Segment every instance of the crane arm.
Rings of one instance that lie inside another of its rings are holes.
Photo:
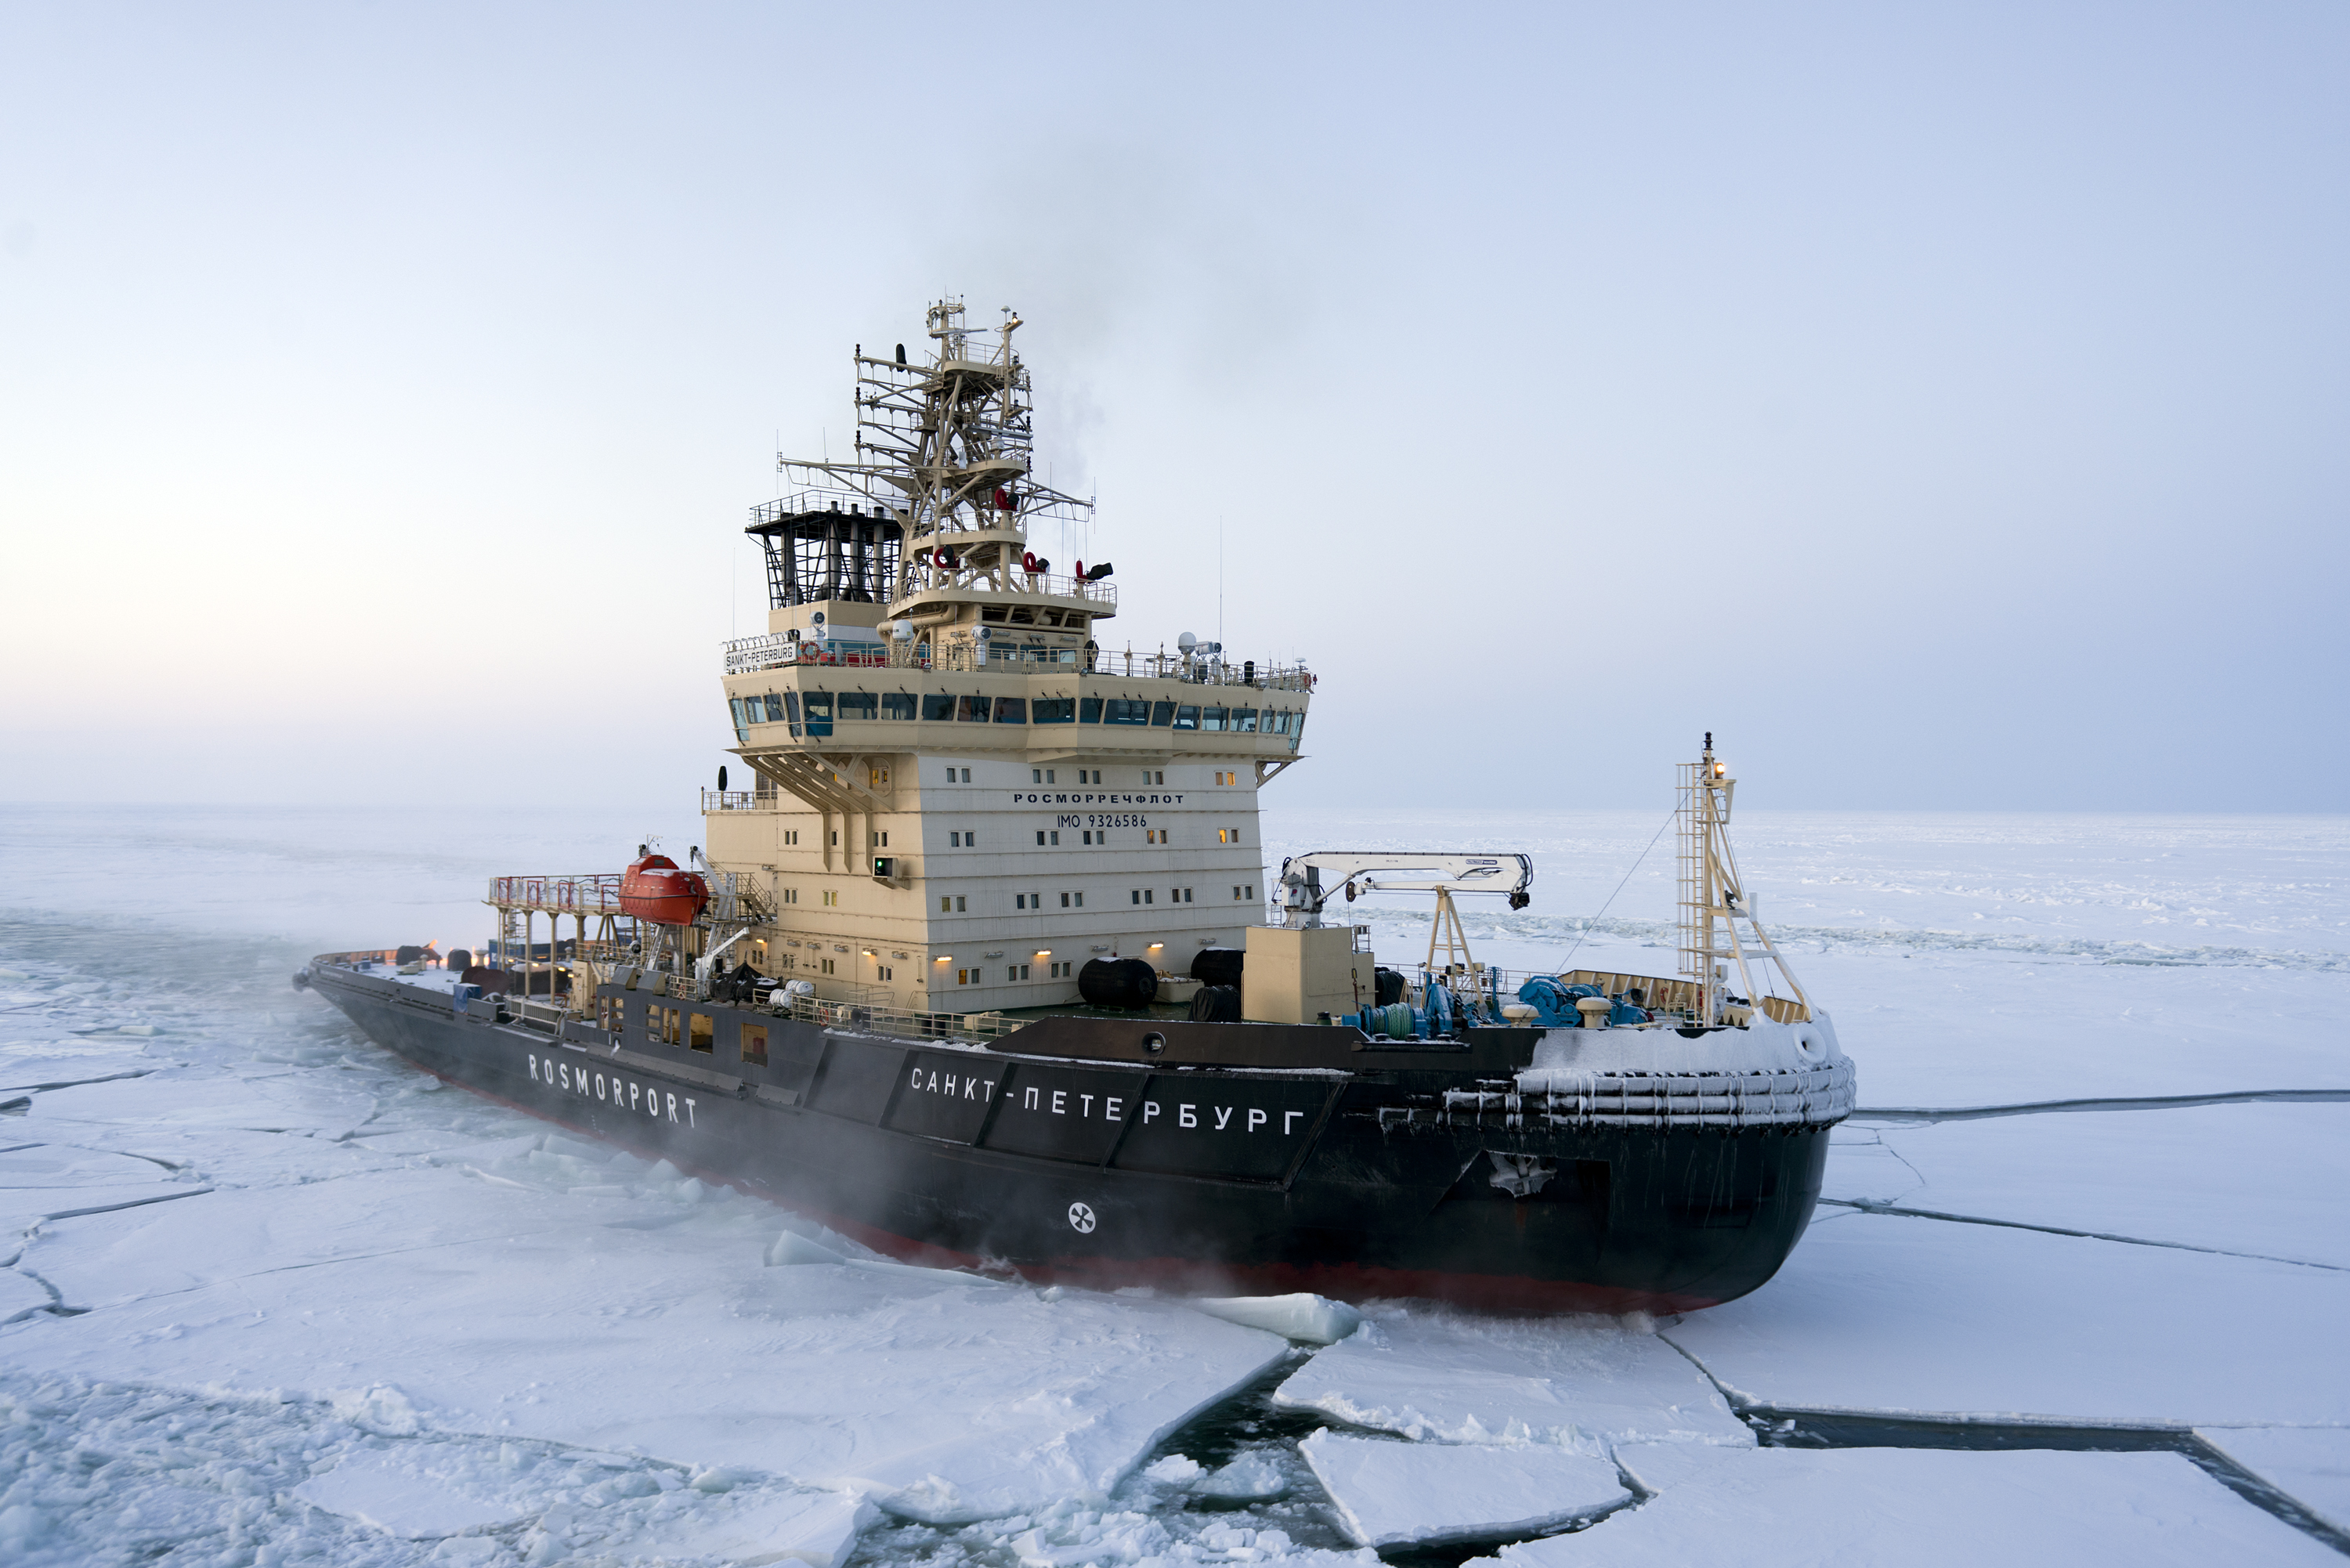
[[[1523,854],[1475,855],[1410,852],[1317,852],[1284,859],[1281,881],[1286,923],[1294,927],[1316,927],[1326,898],[1338,888],[1415,892],[1487,893],[1507,896],[1512,909],[1526,908],[1533,872],[1530,857]]]

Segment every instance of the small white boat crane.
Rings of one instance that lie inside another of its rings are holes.
[[[1362,892],[1434,892],[1438,898],[1426,968],[1433,975],[1475,969],[1453,900],[1454,893],[1505,895],[1512,910],[1529,905],[1532,862],[1524,854],[1475,855],[1416,852],[1325,852],[1284,858],[1281,877],[1281,895],[1286,928],[1319,929],[1327,898],[1341,888],[1350,903]]]

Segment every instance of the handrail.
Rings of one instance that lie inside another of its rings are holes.
[[[1097,649],[1089,665],[1079,649],[1066,648],[1027,649],[999,642],[989,644],[983,659],[978,644],[890,640],[881,643],[841,640],[821,643],[779,634],[732,639],[723,644],[725,674],[736,675],[789,667],[884,668],[928,671],[1080,675],[1114,678],[1170,680],[1194,684],[1267,691],[1311,691],[1315,679],[1304,662],[1236,661],[1175,655]]]

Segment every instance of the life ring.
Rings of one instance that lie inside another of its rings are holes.
[[[1079,560],[1076,563],[1075,576],[1077,581],[1081,582],[1085,579],[1086,572],[1086,567],[1083,560]]]
[[[949,565],[948,553],[942,545],[935,548],[932,553],[932,566],[944,570]]]
[[[1031,575],[1036,574],[1039,569],[1037,558],[1033,552],[1024,552],[1022,563],[1023,570]]]

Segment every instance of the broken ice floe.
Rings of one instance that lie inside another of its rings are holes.
[[[1308,1293],[1273,1296],[1190,1299],[1193,1309],[1234,1323],[1275,1333],[1300,1343],[1327,1345],[1352,1334],[1362,1322],[1360,1312],[1350,1305]]]
[[[1727,1558],[1758,1568],[1834,1563],[1899,1563],[1925,1568],[1977,1568],[1984,1563],[2125,1563],[2199,1568],[2213,1563],[2338,1563],[2331,1549],[2248,1503],[2176,1454],[2013,1450],[1988,1452],[1891,1449],[1732,1450],[1673,1445],[1626,1447],[1618,1455],[1629,1475],[1654,1496],[1575,1535],[1519,1543],[1472,1564],[1483,1568],[1666,1568]]]
[[[1377,1549],[1497,1538],[1549,1531],[1618,1506],[1631,1499],[1612,1462],[1545,1445],[1484,1447],[1354,1438],[1324,1428],[1299,1447],[1357,1542]]]
[[[1783,1271],[1763,1291],[1679,1321],[1660,1331],[1743,1400],[1793,1409],[1920,1415],[1974,1415],[2090,1424],[2350,1426],[2350,1272],[2170,1249],[2085,1240],[2002,1227],[1850,1212],[1814,1225]]]
[[[1832,1148],[1825,1196],[1831,1199],[2350,1268],[2350,1226],[2343,1218],[2343,1194],[2350,1191],[2350,1103],[2251,1104],[2099,1112],[2060,1112],[1929,1125],[1878,1125],[1840,1127]]]
[[[106,1309],[66,1321],[45,1315],[6,1330],[14,1366],[94,1377],[323,1397],[357,1384],[396,1386],[426,1432],[512,1436],[764,1473],[825,1489],[855,1489],[912,1518],[970,1519],[1105,1494],[1170,1430],[1290,1354],[1284,1340],[1165,1303],[1017,1290],[937,1270],[759,1267],[764,1217],[746,1202],[681,1205],[484,1184],[458,1169],[423,1168],[285,1190],[210,1193],[202,1217],[164,1228],[139,1210],[67,1221],[31,1249],[69,1303]]]
[[[1487,1318],[1430,1307],[1386,1303],[1369,1310],[1362,1331],[1316,1355],[1275,1391],[1277,1405],[1315,1409],[1355,1425],[1450,1442],[1539,1441],[1603,1457],[1617,1443],[1639,1440],[1693,1441],[1750,1447],[1755,1439],[1698,1367],[1637,1321],[1600,1317],[1538,1319]]]
[[[2324,1524],[2350,1536],[2350,1428],[2340,1427],[2198,1428],[2197,1435],[2246,1470],[2291,1498]]]

